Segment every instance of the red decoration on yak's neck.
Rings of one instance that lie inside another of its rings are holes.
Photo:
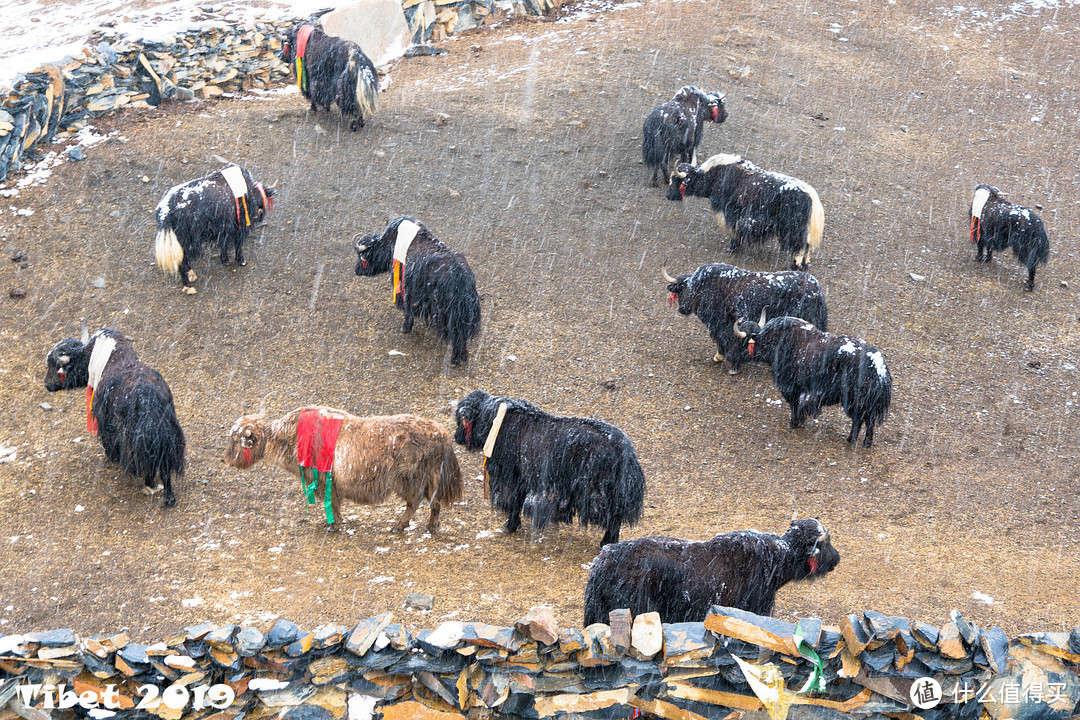
[[[673,306],[677,305],[678,301],[678,297],[676,293],[672,292],[669,295],[669,306]]]
[[[680,195],[683,199],[685,198],[686,190],[686,184],[685,182],[681,182],[679,188]]]
[[[468,449],[471,437],[472,421],[465,419],[463,423],[465,430],[465,447]]]
[[[714,106],[711,110],[712,115],[712,119],[714,122],[717,120],[719,112],[719,108],[718,106]]]
[[[243,447],[242,451],[243,455],[243,459],[244,467],[250,467],[252,463],[251,451],[251,447]]]
[[[811,574],[816,574],[818,567],[818,561],[817,557],[810,557],[808,560],[808,564]]]

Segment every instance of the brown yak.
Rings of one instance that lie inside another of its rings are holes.
[[[463,484],[459,466],[448,431],[436,422],[413,415],[357,417],[345,411],[321,406],[309,406],[294,410],[268,424],[262,415],[246,415],[236,420],[229,433],[224,463],[244,470],[261,460],[302,479],[309,501],[323,503],[327,473],[332,477],[327,522],[336,530],[342,499],[362,504],[380,504],[393,492],[406,502],[406,509],[392,529],[401,533],[408,525],[422,500],[430,500],[429,531],[437,530],[442,504],[463,500]],[[314,475],[315,484],[307,488]]]

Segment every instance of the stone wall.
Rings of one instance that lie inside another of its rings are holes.
[[[134,717],[141,699],[152,695],[160,704],[141,713],[166,718],[358,718],[372,712],[388,720],[423,718],[626,718],[642,716],[678,719],[720,718],[964,718],[1065,719],[1077,712],[1080,694],[1080,627],[1070,633],[1030,633],[1010,639],[999,628],[981,630],[954,611],[942,627],[871,612],[848,615],[831,628],[812,618],[794,624],[715,606],[703,623],[662,624],[654,612],[631,618],[626,610],[611,612],[610,623],[561,629],[548,608],[535,608],[510,628],[456,621],[414,634],[386,612],[350,626],[328,624],[310,632],[282,619],[266,630],[205,623],[184,629],[151,646],[133,643],[124,634],[81,639],[68,629],[0,638],[0,720],[17,717],[34,720],[94,714],[107,702],[122,717]],[[913,684],[920,704],[941,703],[921,711],[912,701]]]

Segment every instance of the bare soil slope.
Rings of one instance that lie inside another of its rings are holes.
[[[447,54],[397,63],[379,113],[355,135],[330,114],[312,114],[296,94],[162,108],[106,121],[119,135],[2,206],[0,250],[28,252],[30,267],[0,266],[0,444],[17,449],[14,461],[0,464],[0,633],[70,626],[85,634],[125,629],[149,639],[198,620],[260,622],[281,615],[308,627],[398,608],[410,590],[436,595],[435,609],[425,617],[399,613],[413,629],[455,618],[508,624],[535,604],[550,603],[565,623],[580,624],[587,567],[601,534],[574,527],[508,536],[480,493],[478,456],[462,454],[468,499],[444,512],[443,532],[430,538],[420,524],[398,537],[388,531],[402,506],[347,507],[345,532],[328,534],[317,510],[304,514],[299,486],[276,469],[236,472],[220,463],[225,430],[242,413],[264,409],[271,417],[315,401],[363,414],[413,412],[450,422],[450,403],[475,388],[526,398],[556,413],[593,415],[620,426],[635,443],[649,482],[644,520],[623,535],[662,534],[697,539],[744,527],[782,533],[795,510],[829,525],[843,561],[826,580],[781,591],[776,614],[827,618],[864,608],[938,622],[954,607],[979,624],[1015,631],[1066,629],[1080,622],[1078,319],[1077,90],[1068,69],[1075,65],[1080,6],[1003,19],[957,15],[929,3],[777,2],[647,2],[561,23],[518,23],[445,43]],[[764,366],[728,377],[702,324],[669,308],[659,268],[681,273],[720,259],[758,270],[784,267],[774,245],[730,256],[704,200],[669,203],[640,162],[640,127],[647,112],[685,83],[726,90],[730,120],[707,128],[699,157],[732,151],[815,185],[826,207],[826,238],[811,268],[827,290],[833,332],[862,335],[885,352],[894,380],[893,412],[870,450],[844,445],[849,422],[837,407],[796,432]],[[189,470],[169,511],[147,501],[84,431],[82,392],[48,395],[42,384],[45,354],[60,338],[78,335],[84,318],[91,328],[118,327],[170,382],[188,441]],[[485,325],[467,368],[457,369],[429,329],[402,336],[388,278],[356,278],[351,240],[401,214],[414,215],[469,258],[482,293]],[[221,267],[212,251],[197,265],[199,295],[187,297],[152,264],[153,207],[168,187],[218,168],[216,153],[279,185],[276,213],[251,239],[246,268]],[[989,182],[1041,211],[1054,252],[1031,294],[1009,252],[983,268],[967,239],[966,208],[978,182]]]

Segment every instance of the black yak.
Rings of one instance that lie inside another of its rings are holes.
[[[158,266],[167,273],[180,276],[183,292],[194,295],[197,291],[192,284],[197,275],[190,268],[190,263],[200,258],[203,244],[215,243],[219,246],[221,264],[227,264],[231,247],[238,265],[244,265],[243,244],[253,226],[261,223],[273,208],[274,189],[254,181],[249,171],[235,164],[229,165],[202,178],[172,187],[161,199],[155,209],[158,230],[155,239],[155,255]]]
[[[172,394],[161,374],[140,361],[129,340],[116,330],[105,328],[80,341],[70,337],[60,342],[48,353],[45,386],[50,392],[87,386],[87,429],[97,435],[108,459],[121,465],[124,471],[144,481],[146,494],[152,495],[163,488],[165,507],[176,505],[172,481],[183,474],[185,465],[185,438],[175,412]]]
[[[356,43],[326,34],[319,28],[309,23],[302,23],[288,30],[283,46],[283,59],[295,72],[299,89],[310,102],[312,111],[318,111],[320,106],[329,111],[335,101],[343,118],[350,117],[350,130],[355,131],[364,126],[364,116],[373,114],[378,108],[378,81],[375,66]]]
[[[791,269],[807,268],[811,251],[819,247],[823,233],[824,213],[819,197],[813,187],[791,176],[763,170],[739,156],[721,154],[713,156],[697,167],[684,163],[678,164],[668,192],[668,199],[681,202],[685,195],[708,198],[717,220],[722,235],[731,234],[730,250],[735,252],[744,242],[755,244],[776,236],[782,251],[793,255]]]
[[[541,529],[551,522],[571,524],[576,516],[582,526],[596,525],[605,528],[601,546],[618,541],[621,525],[636,523],[642,514],[645,480],[632,443],[619,428],[592,418],[553,416],[523,400],[494,396],[476,389],[458,403],[455,414],[457,426],[454,440],[469,450],[484,451],[485,495],[489,490],[492,505],[507,514],[506,530],[513,533],[519,528],[523,510],[531,517],[534,528]]]
[[[799,317],[777,317],[765,323],[764,316],[757,322],[741,320],[734,324],[735,336],[755,345],[749,352],[755,360],[771,364],[774,382],[791,408],[790,426],[797,429],[807,417],[817,417],[825,406],[840,404],[853,423],[847,441],[855,444],[862,426],[866,426],[864,447],[872,446],[874,430],[887,416],[892,394],[891,377],[882,352],[858,337],[831,335]]]
[[[665,186],[670,182],[671,165],[676,159],[696,165],[696,149],[701,142],[705,120],[710,120],[718,124],[724,122],[728,115],[724,102],[725,94],[717,92],[706,93],[693,86],[683,86],[671,100],[653,109],[644,122],[642,152],[644,163],[652,169],[652,186],[656,188],[658,172],[662,174]]]
[[[629,609],[632,615],[655,611],[665,623],[702,622],[713,605],[731,607],[766,616],[772,613],[777,591],[789,582],[816,579],[833,570],[840,561],[839,552],[832,546],[829,534],[817,519],[795,520],[783,536],[746,530],[716,536],[707,541],[697,542],[665,537],[643,537],[606,546],[593,562],[586,585],[584,624],[607,623],[611,609]]]
[[[713,359],[716,363],[726,359],[731,363],[730,374],[737,374],[741,364],[752,360],[745,343],[733,333],[734,322],[739,318],[758,317],[767,307],[770,314],[795,316],[805,318],[823,330],[827,329],[827,307],[820,284],[812,275],[799,271],[755,272],[722,263],[701,265],[694,273],[673,278],[663,271],[671,301],[678,304],[678,311],[684,315],[696,314],[708,329],[719,350]]]
[[[975,189],[973,200],[969,210],[970,236],[972,244],[977,244],[977,261],[991,262],[993,251],[1011,248],[1019,263],[1028,268],[1028,276],[1025,289],[1032,292],[1037,265],[1047,263],[1049,255],[1049,241],[1042,220],[1031,209],[1006,200],[997,188],[984,184],[978,184]]]
[[[345,500],[368,505],[381,504],[393,492],[407,504],[405,510],[393,527],[393,532],[402,532],[409,524],[422,499],[431,501],[427,529],[434,533],[438,528],[441,509],[445,504],[462,501],[463,485],[459,465],[447,430],[439,423],[413,415],[358,417],[342,410],[318,406],[297,408],[276,420],[267,423],[262,415],[247,415],[236,420],[229,433],[223,460],[234,468],[247,469],[261,460],[299,478],[308,502],[325,506],[327,523],[334,529],[339,528],[341,502]]]
[[[479,333],[481,325],[480,299],[476,287],[475,278],[464,256],[435,238],[424,224],[407,217],[401,217],[389,223],[382,233],[370,233],[356,240],[355,248],[358,258],[355,270],[357,276],[372,276],[393,270],[393,300],[404,313],[402,332],[409,333],[416,317],[426,321],[435,329],[441,341],[448,343],[452,346],[451,364],[457,365],[468,360],[467,342]]]

